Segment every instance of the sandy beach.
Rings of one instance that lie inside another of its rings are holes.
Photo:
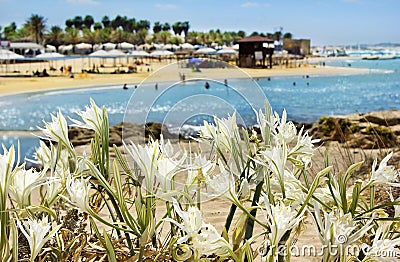
[[[0,77],[0,96],[19,93],[37,91],[65,88],[73,88],[103,85],[130,84],[138,84],[151,75],[154,81],[179,81],[179,74],[185,74],[186,79],[200,77],[204,77],[216,79],[225,79],[241,77],[251,77],[256,78],[282,76],[324,75],[344,75],[368,73],[369,69],[365,69],[346,67],[339,67],[317,66],[305,64],[299,67],[288,68],[282,67],[275,67],[271,69],[255,69],[231,67],[228,69],[201,69],[201,73],[197,72],[193,72],[187,68],[180,68],[179,71],[175,70],[171,73],[165,72],[162,74],[154,74],[158,69],[163,68],[170,64],[166,61],[162,61],[161,63],[157,61],[147,65],[139,66],[136,73],[114,74],[107,73],[99,74],[89,74],[75,73],[73,78],[68,77],[67,75],[55,72],[51,73],[49,77],[20,77],[7,75],[6,77]],[[21,72],[28,71],[36,66],[30,65],[29,68],[22,68],[27,65],[14,65],[17,67],[22,67]],[[79,68],[84,68],[85,64],[79,66],[75,66],[79,71]],[[42,68],[46,66],[40,63],[37,67]]]

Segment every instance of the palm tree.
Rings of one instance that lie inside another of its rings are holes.
[[[101,30],[102,28],[102,24],[99,22],[95,22],[94,25],[94,27],[93,27],[95,31]]]
[[[168,24],[167,22],[163,24],[162,27],[162,31],[169,31],[171,29],[171,25],[170,27],[169,22]]]
[[[113,29],[113,30],[117,30],[119,26],[120,28],[121,24],[121,21],[122,17],[118,15],[119,16],[117,16],[112,20],[110,24]]]
[[[172,25],[172,29],[175,35],[180,35],[182,31],[181,22],[176,22]]]
[[[240,38],[244,38],[246,35],[245,31],[241,30],[240,29],[237,33],[237,34]]]
[[[109,28],[110,26],[110,20],[108,16],[104,16],[102,19],[102,23],[104,27],[105,28]]]
[[[171,36],[170,32],[166,31],[162,31],[156,34],[158,37],[157,42],[161,42],[160,41],[164,44],[167,44],[169,41]]]
[[[44,37],[45,25],[46,19],[42,16],[35,14],[34,14],[27,20],[24,26],[28,29],[30,38],[35,42],[38,43],[42,42]]]
[[[87,43],[92,44],[92,45],[96,43],[96,37],[94,32],[92,32],[89,28],[85,28],[82,30],[83,36],[83,41]]]
[[[66,27],[69,28],[73,28],[71,27],[75,24],[74,23],[72,19],[67,19],[65,23]]]
[[[292,33],[288,32],[284,34],[283,37],[285,39],[292,39]]]
[[[126,16],[122,16],[124,17],[121,17],[119,21],[120,25],[125,33],[126,31],[127,33],[127,28],[128,18]]]
[[[125,41],[126,37],[125,38],[126,34],[123,30],[119,29],[117,30],[112,31],[111,35],[110,36],[111,41],[114,42],[120,43],[124,41]]]
[[[73,44],[74,45],[80,42],[79,32],[78,30],[74,28],[69,28],[71,29],[67,29],[65,34],[64,35],[64,41],[67,43]]]
[[[199,36],[198,32],[192,31],[193,32],[189,32],[186,41],[191,44],[198,44],[198,34]]]
[[[137,22],[137,31],[148,30],[150,29],[150,22],[147,20],[141,20]]]
[[[185,36],[185,42],[186,40],[186,39],[190,26],[188,21],[184,21],[186,22],[181,23],[181,29],[183,32]]]
[[[4,38],[7,40],[13,40],[16,34],[16,31],[17,27],[15,22],[12,22],[12,23],[4,28]]]
[[[46,42],[57,47],[61,45],[63,40],[63,33],[62,29],[58,26],[52,26],[49,33],[46,36]]]
[[[162,26],[160,22],[155,22],[153,26],[153,30],[154,34],[155,34],[159,33],[162,29]]]
[[[75,18],[73,20],[74,25],[75,29],[80,30],[82,29],[83,21],[81,16],[75,16]]]
[[[131,33],[133,33],[134,29],[135,31],[136,25],[136,20],[133,18],[129,19],[126,22],[126,32]]]
[[[86,15],[83,21],[83,23],[87,29],[88,28],[90,30],[91,30],[91,26],[94,24],[94,20],[92,16],[90,15]]]

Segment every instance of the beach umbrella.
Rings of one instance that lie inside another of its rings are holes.
[[[146,52],[142,50],[133,50],[127,55],[134,57],[146,57],[150,56],[149,53]]]
[[[122,57],[127,55],[123,52],[119,50],[115,49],[108,51],[107,52],[110,57]]]
[[[134,47],[134,45],[130,43],[126,42],[122,42],[121,44],[120,42],[117,46],[120,48],[118,49],[133,49]]]
[[[172,44],[165,44],[164,47],[163,45],[161,49],[166,50],[172,50],[173,48]]]
[[[195,52],[195,53],[200,54],[216,54],[217,51],[215,49],[207,47],[203,47],[205,48],[201,48],[196,51]]]
[[[160,44],[154,43],[153,46],[156,50],[160,50],[163,49],[164,45],[165,44]]]
[[[0,49],[0,60],[13,60],[24,59],[24,57],[25,56],[19,55],[11,51],[4,49]]]
[[[223,54],[234,55],[238,54],[238,52],[231,48],[225,48],[220,50],[219,51],[218,49],[217,54]]]
[[[108,42],[108,43],[103,44],[102,46],[104,50],[111,50],[116,48],[116,44]]]
[[[192,50],[196,48],[192,45],[193,44],[188,43],[184,43],[179,46],[184,50]]]
[[[73,48],[73,45],[71,44],[69,45],[62,45],[58,47],[60,48],[58,48],[60,53],[68,53],[72,52]]]
[[[101,50],[103,46],[102,44],[95,44],[94,43],[93,48],[94,51]]]
[[[76,44],[75,47],[75,48],[80,49],[91,49],[92,47],[92,45],[87,43],[78,43],[80,44]]]
[[[24,56],[20,55],[17,54],[11,51],[4,49],[0,49],[0,60],[2,60],[7,61],[3,64],[5,64],[5,69],[6,75],[8,70],[9,69],[7,69],[10,62],[11,61],[13,60],[14,62],[13,64],[15,65],[15,60],[24,60],[25,58]]]
[[[110,56],[108,52],[104,50],[98,50],[88,55],[91,57],[98,57],[103,58],[108,57]]]
[[[160,57],[173,55],[174,53],[170,51],[166,50],[157,50],[153,52],[150,55],[150,56],[155,57]]]
[[[49,53],[43,53],[36,56],[35,58],[39,58],[47,60],[54,60],[62,58],[66,57],[65,56],[61,54],[53,52]]]
[[[52,52],[56,52],[56,47],[52,45],[46,45],[45,50],[45,51],[49,53]]]
[[[148,50],[153,47],[152,45],[145,43],[146,44],[139,45],[137,48],[137,50]]]
[[[231,47],[235,50],[239,50],[239,44],[236,44]]]

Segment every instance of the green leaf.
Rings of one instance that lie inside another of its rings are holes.
[[[115,255],[115,250],[111,241],[108,235],[105,230],[106,229],[103,229],[103,233],[105,242],[105,247],[107,251],[107,256],[109,261],[112,262],[117,262],[116,253]]]

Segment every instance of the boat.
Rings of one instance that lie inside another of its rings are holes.
[[[365,56],[361,58],[364,60],[378,60],[379,58],[379,56],[377,55],[368,55],[370,56]]]
[[[371,55],[362,57],[362,59],[367,60],[385,60],[394,59],[397,57],[394,55],[386,54],[388,55]]]
[[[394,59],[397,57],[395,55],[387,54],[388,55],[383,55],[379,56],[379,60],[385,60]]]

